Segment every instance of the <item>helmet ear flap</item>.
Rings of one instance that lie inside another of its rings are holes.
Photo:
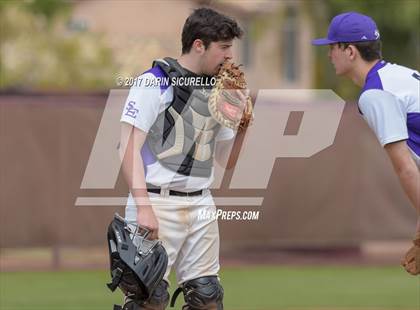
[[[167,268],[168,261],[168,257],[166,252],[160,241],[156,240],[153,241],[145,239],[147,234],[140,235],[137,232],[141,230],[137,226],[130,224],[117,214],[115,214],[113,221],[109,224],[107,236],[109,249],[110,263],[110,268],[112,281],[108,286],[113,292],[118,286],[126,294],[139,301],[145,301],[149,299],[155,289],[162,280]]]

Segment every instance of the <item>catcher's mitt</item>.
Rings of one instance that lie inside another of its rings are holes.
[[[253,107],[250,97],[243,92],[247,92],[247,86],[244,75],[240,68],[233,63],[225,62],[220,69],[216,79],[216,85],[212,90],[208,102],[209,106],[209,110],[214,119],[225,127],[240,131],[245,129],[249,126],[253,119]]]
[[[413,275],[417,275],[420,274],[420,233],[418,233],[413,241],[414,245],[408,250],[405,256],[401,262],[401,264],[405,269],[407,272]]]

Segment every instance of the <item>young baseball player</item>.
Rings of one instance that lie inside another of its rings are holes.
[[[374,132],[387,153],[403,188],[414,207],[420,216],[420,103],[419,99],[420,87],[420,76],[418,71],[399,65],[389,63],[382,59],[380,34],[374,21],[368,16],[353,12],[347,12],[334,17],[329,26],[327,37],[313,40],[312,45],[329,45],[328,57],[334,66],[337,75],[346,76],[362,89],[358,103],[359,111]],[[414,245],[407,253],[402,263],[406,270],[413,275],[420,274],[420,218],[418,218],[416,234]]]
[[[121,118],[122,125],[120,155],[124,173],[130,189],[125,217],[128,221],[136,222],[150,231],[150,239],[161,239],[169,257],[168,269],[164,280],[148,301],[126,299],[124,309],[165,309],[169,303],[168,284],[168,277],[171,267],[175,269],[177,281],[180,287],[174,297],[182,290],[186,304],[182,308],[186,310],[201,309],[223,309],[223,289],[218,279],[219,265],[219,234],[217,221],[215,217],[199,218],[199,214],[204,210],[211,213],[216,210],[209,188],[213,179],[213,158],[234,139],[234,131],[215,122],[209,113],[207,105],[208,94],[207,90],[212,83],[211,77],[215,77],[224,61],[232,59],[232,41],[242,36],[242,31],[236,21],[211,9],[201,8],[196,10],[187,18],[182,31],[182,55],[177,59],[167,58],[155,61],[151,69],[142,74],[137,80],[138,84],[131,88]],[[197,82],[201,85],[197,87],[188,86]],[[243,94],[242,101],[248,99]],[[177,81],[174,85],[172,79]]]

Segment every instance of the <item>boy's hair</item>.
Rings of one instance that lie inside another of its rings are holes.
[[[377,41],[356,42],[348,43],[338,43],[339,48],[345,49],[346,48],[350,45],[352,45],[356,47],[356,48],[359,52],[363,60],[370,62],[378,59],[382,59],[382,51],[381,53],[382,44],[380,40],[375,40]]]
[[[221,14],[209,8],[198,8],[188,17],[184,25],[182,33],[182,54],[189,53],[193,44],[194,40],[198,39],[202,40],[206,49],[210,44],[212,42],[233,40],[235,38],[240,38],[244,32],[242,30],[238,25],[236,21],[229,17]]]

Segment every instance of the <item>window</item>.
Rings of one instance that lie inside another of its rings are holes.
[[[282,27],[282,47],[281,45],[282,53],[282,74],[284,79],[290,82],[295,82],[298,80],[299,64],[298,41],[298,37],[299,33],[298,24],[297,11],[295,7],[287,7],[285,14],[285,18]]]

